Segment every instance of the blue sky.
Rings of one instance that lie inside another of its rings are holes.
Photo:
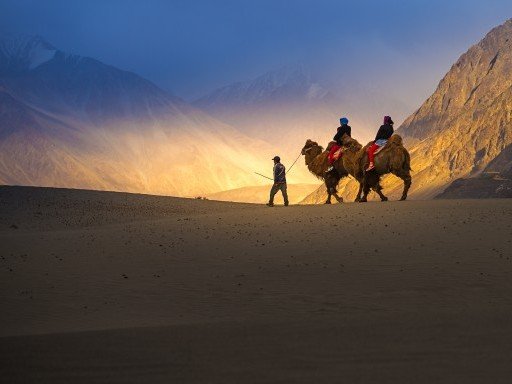
[[[395,96],[416,104],[429,95],[454,61],[493,27],[512,17],[512,1],[496,0],[475,1],[371,0],[350,1],[304,0],[287,1],[279,0],[214,0],[210,1],[188,0],[117,0],[59,1],[1,0],[0,5],[0,28],[9,32],[39,34],[62,50],[93,57],[105,62],[140,74],[179,96],[190,99],[230,82],[249,79],[267,71],[298,62],[305,64],[322,80],[342,88],[361,84],[387,89]]]

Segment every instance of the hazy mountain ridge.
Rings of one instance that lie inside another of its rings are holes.
[[[54,47],[39,36],[21,35],[11,35],[0,32],[0,75],[19,73],[28,71],[53,58],[57,50]]]
[[[275,71],[271,71],[259,76],[253,80],[242,82],[237,82],[217,89],[195,101],[194,104],[206,110],[213,110],[218,107],[228,109],[234,106],[251,105],[259,104],[266,105],[271,105],[275,103],[282,102],[289,103],[328,99],[331,96],[329,91],[313,79],[311,74],[301,65],[296,66],[286,66]]]
[[[326,146],[334,135],[339,124],[339,117],[348,116],[354,137],[366,142],[371,139],[380,125],[384,115],[393,115],[398,122],[411,111],[404,102],[391,98],[385,89],[378,89],[371,84],[355,84],[348,82],[336,85],[319,81],[308,69],[301,65],[283,67],[276,71],[271,71],[249,81],[235,83],[218,89],[195,101],[194,104],[216,117],[234,126],[252,136],[276,145],[284,158],[293,159],[297,155],[307,139],[312,139]],[[307,174],[307,169],[302,165],[299,172],[305,183],[312,180]]]
[[[69,114],[95,124],[102,124],[107,121],[122,118],[128,118],[143,120],[152,119],[151,113],[179,114],[179,107],[184,107],[185,103],[179,99],[166,93],[150,82],[132,73],[118,69],[95,60],[74,55],[70,55],[57,51],[52,59],[43,63],[33,70],[27,71],[21,76],[8,76],[12,73],[3,76],[0,81],[11,93],[26,103],[51,113],[62,114]]]
[[[333,136],[339,123],[340,113],[336,98],[331,91],[314,79],[303,65],[284,67],[278,70],[266,73],[250,81],[235,83],[221,88],[195,101],[194,105],[206,111],[221,120],[239,129],[248,135],[267,142],[278,148],[278,152],[287,166],[298,156],[307,138],[316,138],[321,142],[327,143]],[[303,164],[298,164],[294,170],[296,181],[302,183],[308,183],[314,180]]]
[[[268,165],[274,151],[271,146],[249,137],[165,92],[152,83],[130,72],[120,70],[93,59],[72,55],[56,50],[52,57],[33,68],[24,58],[33,56],[25,47],[40,47],[41,42],[30,45],[21,39],[22,49],[13,49],[17,40],[2,44],[10,47],[11,56],[0,56],[0,66],[3,70],[0,76],[0,179],[2,183],[116,190],[181,195],[203,194],[246,185],[257,185],[262,182],[252,171]]]
[[[404,137],[411,155],[413,183],[409,194],[412,199],[432,198],[441,192],[454,180],[471,176],[478,176],[493,159],[497,158],[504,149],[512,143],[512,19],[493,29],[478,43],[461,56],[441,81],[436,90],[415,113],[408,118],[397,131]],[[392,197],[398,194],[402,187],[401,181],[393,176],[388,176],[382,179],[387,191]],[[348,194],[352,194],[355,187],[354,183],[349,183],[343,190]],[[323,198],[307,198],[308,202],[321,202]]]

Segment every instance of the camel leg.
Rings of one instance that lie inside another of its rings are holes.
[[[363,181],[363,187],[364,195],[363,197],[364,201],[367,201],[367,196],[370,190],[375,191],[379,196],[382,202],[389,200],[382,192],[382,188],[380,185],[380,176],[375,172],[365,173]]]
[[[374,190],[379,196],[382,202],[388,201],[388,199],[382,192],[382,188],[379,183],[377,186],[373,188]]]
[[[331,196],[333,196],[334,195],[337,201],[340,202],[340,198],[337,194],[337,185],[339,181],[339,178],[329,177],[330,178],[326,178],[325,183],[328,195],[327,202],[326,200],[325,204],[331,204]],[[341,198],[341,202],[343,201]]]
[[[412,183],[412,179],[409,173],[406,173],[406,174],[399,176],[404,182],[404,186],[403,193],[400,199],[400,201],[402,201],[406,200],[408,192],[409,189]]]
[[[363,187],[363,185],[360,181],[359,183],[359,187],[356,198],[354,201],[355,202],[360,202],[361,200],[361,195]]]
[[[367,197],[369,193],[371,188],[370,188],[369,184],[365,182],[363,188],[363,195],[360,200],[360,202],[367,202]]]
[[[403,201],[407,199],[408,191],[412,183],[412,178],[409,172],[400,170],[399,171],[393,172],[392,173],[396,176],[403,180],[404,184],[404,187],[402,195],[399,201]]]
[[[327,184],[326,182],[327,194],[328,194],[326,202],[323,204],[331,204],[331,195],[332,197],[331,188]]]
[[[328,202],[324,203],[327,204],[331,204],[331,196],[334,196],[338,203],[342,203],[343,202],[343,198],[338,195],[336,189],[332,187],[330,188],[328,188]]]

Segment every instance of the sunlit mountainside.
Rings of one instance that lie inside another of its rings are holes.
[[[442,80],[433,95],[401,126],[400,131],[404,136],[408,137],[411,144],[417,142],[412,148],[413,161],[412,166],[416,173],[416,185],[425,197],[433,197],[455,179],[463,177],[475,177],[480,175],[487,165],[512,143],[512,19],[489,32],[486,37],[462,55]]]
[[[470,181],[465,184],[468,188],[457,197],[504,197],[502,189],[510,186],[510,146],[512,142],[512,19],[493,29],[477,44],[460,57],[441,81],[436,90],[415,113],[410,116],[397,130],[404,138],[411,155],[413,183],[409,193],[411,198],[423,199],[432,198],[444,191],[453,181],[462,178],[483,178],[477,182]],[[396,196],[402,188],[400,180],[392,176],[385,176],[383,184],[391,194]],[[343,181],[340,188],[346,196],[353,196],[355,187],[353,182]],[[308,197],[304,202],[321,202],[326,194],[321,190]],[[485,189],[487,193],[472,192],[472,186],[477,189]],[[493,172],[496,177],[489,177],[487,172]],[[458,180],[457,185],[461,186],[465,182]],[[502,160],[491,163],[493,159]]]

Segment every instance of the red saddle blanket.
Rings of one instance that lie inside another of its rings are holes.
[[[331,164],[337,160],[342,156],[342,147],[340,146],[336,143],[332,142],[331,144],[330,142],[330,148],[328,158],[330,164]]]

